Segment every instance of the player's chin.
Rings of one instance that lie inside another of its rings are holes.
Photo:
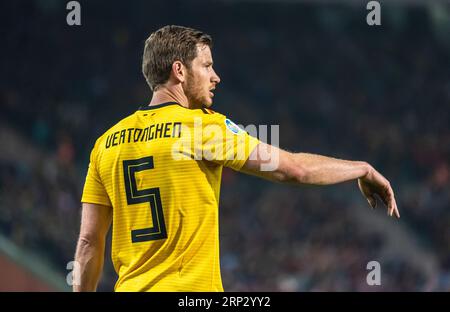
[[[208,107],[212,106],[213,102],[213,101],[212,97],[208,96],[209,97],[205,97],[204,102],[203,100],[204,106]]]

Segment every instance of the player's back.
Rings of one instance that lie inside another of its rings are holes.
[[[207,109],[188,109],[172,102],[143,108],[119,122],[98,139],[91,154],[90,163],[82,198],[83,202],[113,206],[112,260],[119,277],[115,287],[115,291],[222,291],[219,260],[218,213],[221,173],[224,165],[239,171],[253,149],[259,142],[222,115]],[[209,161],[202,157],[210,155]]]
[[[115,289],[119,291],[143,291],[147,290],[166,291],[189,291],[193,290],[206,291],[222,290],[219,266],[218,211],[221,166],[211,162],[193,160],[192,149],[187,148],[181,153],[174,147],[183,134],[193,138],[194,119],[200,120],[210,112],[201,109],[193,110],[186,109],[175,103],[165,103],[157,106],[143,108],[116,124],[97,140],[91,159],[90,171],[96,170],[113,208],[112,260],[119,277]],[[87,184],[83,200],[89,201],[89,188]]]

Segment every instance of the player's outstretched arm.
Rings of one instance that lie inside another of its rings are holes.
[[[75,258],[79,265],[79,272],[73,272],[79,276],[74,276],[76,281],[73,286],[73,291],[96,291],[97,285],[100,278],[103,267],[106,236],[112,220],[112,207],[95,204],[83,203],[80,235],[78,240]]]
[[[373,208],[376,206],[376,199],[375,194],[378,195],[387,207],[389,215],[400,217],[397,207],[393,191],[388,180],[384,177],[366,162],[360,161],[351,161],[338,159],[319,155],[304,153],[291,153],[270,145],[261,142],[253,151],[241,170],[242,172],[258,176],[273,181],[294,184],[304,184],[325,185],[334,184],[357,179],[360,190]]]

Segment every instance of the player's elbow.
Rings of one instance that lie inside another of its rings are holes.
[[[80,236],[78,240],[77,247],[76,256],[76,260],[80,262],[84,262],[84,260],[86,257],[90,258],[90,256],[96,248],[94,242],[89,238],[85,236]]]
[[[78,262],[82,265],[86,265],[90,261],[93,259],[96,259],[102,256],[104,249],[104,241],[88,235],[80,235],[77,245],[75,259]]]
[[[103,240],[100,236],[93,234],[86,233],[82,233],[79,237],[78,242],[78,248],[81,249],[91,249],[96,248],[101,246],[103,242]]]

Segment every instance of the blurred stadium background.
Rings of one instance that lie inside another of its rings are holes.
[[[215,110],[226,114],[238,124],[280,124],[280,145],[284,148],[370,162],[392,181],[402,218],[399,222],[386,217],[385,209],[371,210],[353,182],[331,187],[292,187],[276,185],[228,170],[224,170],[220,207],[221,261],[224,286],[227,291],[450,291],[450,11],[447,1],[382,1],[381,27],[366,25],[366,1],[131,1],[80,1],[82,26],[69,27],[66,23],[66,1],[36,1],[2,1],[0,5],[2,30],[0,104],[0,290],[70,290],[66,283],[67,263],[73,260],[80,219],[80,198],[91,148],[99,135],[117,121],[148,102],[151,94],[140,72],[143,43],[151,32],[168,23],[200,28],[213,36],[215,68],[222,80],[215,98]],[[111,265],[108,249],[99,291],[112,291],[116,276]],[[368,287],[366,265],[371,259],[381,263],[381,286]]]

